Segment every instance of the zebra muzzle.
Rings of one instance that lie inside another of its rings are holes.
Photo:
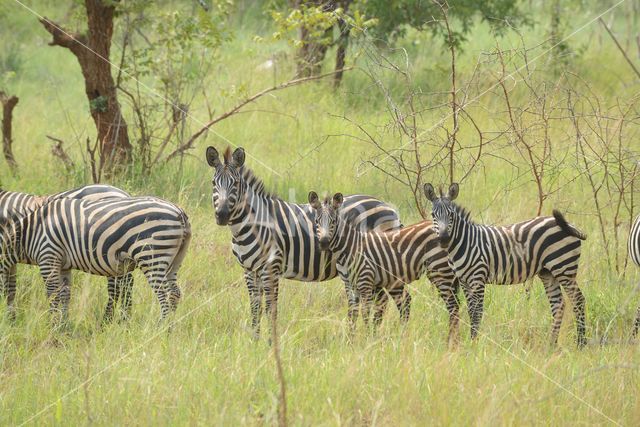
[[[216,209],[215,216],[217,224],[223,226],[228,224],[230,216],[230,213],[228,209],[222,208],[217,210]]]
[[[321,250],[325,251],[329,249],[330,241],[330,239],[328,238],[322,238],[318,240],[318,245]]]
[[[442,248],[446,248],[448,247],[451,240],[451,237],[449,233],[445,232],[443,233],[441,233],[438,240],[439,240],[439,243]]]

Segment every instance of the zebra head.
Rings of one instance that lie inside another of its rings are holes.
[[[218,151],[213,147],[209,146],[206,151],[206,156],[208,164],[214,169],[214,173],[212,181],[213,187],[212,201],[215,213],[216,221],[218,225],[226,225],[241,213],[242,208],[242,204],[245,188],[245,184],[241,170],[245,160],[245,154],[243,148],[237,148],[232,154],[228,147],[224,154],[224,162],[220,159]]]
[[[459,185],[456,183],[452,183],[449,188],[447,194],[443,194],[442,189],[440,191],[440,196],[438,197],[432,184],[428,183],[424,185],[424,191],[428,200],[432,202],[432,209],[433,227],[437,234],[441,247],[447,248],[451,240],[453,233],[455,209],[453,203],[459,192]]]
[[[319,248],[324,251],[331,249],[331,245],[335,237],[337,228],[339,212],[344,200],[342,193],[336,193],[331,200],[327,197],[322,203],[315,191],[310,191],[308,198],[309,204],[315,211],[315,216],[314,225],[316,240]]]

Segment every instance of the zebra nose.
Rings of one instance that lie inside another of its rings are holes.
[[[319,239],[319,245],[320,249],[325,250],[327,250],[329,247],[329,238],[325,237]]]
[[[215,213],[216,221],[218,225],[227,225],[229,220],[230,213],[228,209],[226,207],[222,207],[218,209],[217,209]]]
[[[440,232],[439,240],[440,246],[444,248],[448,247],[451,237],[449,233],[445,231],[441,233]]]

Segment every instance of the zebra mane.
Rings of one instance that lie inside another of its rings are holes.
[[[473,223],[475,222],[471,219],[471,215],[469,211],[463,207],[451,202],[451,206],[452,206],[455,213],[465,222],[469,223]]]
[[[255,175],[253,171],[245,166],[243,166],[240,170],[241,175],[249,187],[258,195],[262,197],[269,198],[278,198],[278,196],[266,190],[265,186],[263,181]]]

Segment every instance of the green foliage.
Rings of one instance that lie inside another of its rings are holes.
[[[108,105],[108,98],[105,96],[98,96],[98,97],[91,99],[89,103],[90,105],[90,110],[93,112],[100,112],[102,113],[107,111]]]
[[[458,46],[466,39],[477,17],[488,23],[497,31],[502,31],[510,26],[517,26],[529,22],[525,14],[519,9],[517,0],[489,0],[485,1],[469,0],[452,0],[445,3],[433,0],[358,0],[355,5],[368,15],[378,18],[378,24],[370,30],[373,37],[386,41],[393,42],[405,35],[408,26],[419,30],[428,29],[448,43],[448,34],[442,23],[443,13],[447,13],[450,19],[454,19],[456,24],[453,34],[453,43]]]
[[[9,40],[3,40],[2,50],[0,48],[0,90],[5,89],[5,91],[23,67],[24,63],[24,59],[20,42],[20,36],[23,32],[12,20],[10,14],[10,9],[7,3],[0,4],[0,26],[18,36]]]
[[[214,13],[200,8],[193,13],[185,13],[185,11],[160,12],[152,13],[148,11],[144,19],[137,19],[134,25],[142,25],[145,31],[154,36],[151,44],[139,42],[142,47],[133,47],[130,56],[132,63],[127,65],[128,75],[135,75],[139,78],[149,76],[158,81],[174,96],[179,96],[180,89],[185,83],[195,81],[202,78],[202,73],[209,70],[208,66],[216,59],[216,49],[231,38],[230,29],[226,27],[226,18],[230,9],[224,8],[229,2],[218,3]]]
[[[302,3],[300,7],[292,9],[287,12],[274,9],[270,14],[276,28],[272,35],[272,40],[285,40],[291,45],[297,48],[301,47],[303,43],[314,43],[324,45],[330,45],[334,43],[334,34],[331,30],[342,20],[352,29],[352,35],[357,36],[367,29],[377,25],[377,19],[369,19],[358,9],[348,13],[342,8],[329,9],[322,5],[310,5]],[[305,40],[300,39],[296,34],[302,27],[308,32]]]

